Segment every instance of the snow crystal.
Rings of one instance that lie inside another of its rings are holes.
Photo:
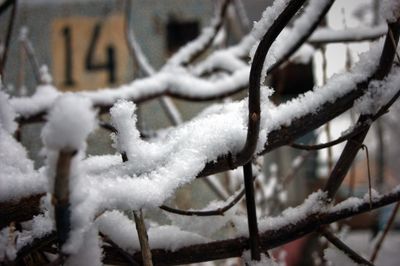
[[[392,23],[396,21],[400,16],[400,2],[397,0],[383,0],[381,1],[380,2],[380,12],[381,16],[385,19],[390,23]]]
[[[54,150],[60,150],[64,149],[73,150],[78,150],[86,146],[85,142],[88,135],[95,127],[95,113],[92,109],[91,102],[87,99],[80,97],[76,95],[67,93],[56,100],[48,116],[48,121],[44,127],[42,133],[42,139],[47,148]]]

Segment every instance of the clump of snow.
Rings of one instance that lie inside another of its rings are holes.
[[[144,141],[140,138],[140,133],[136,127],[137,118],[135,113],[136,107],[133,103],[121,100],[116,103],[110,111],[113,126],[117,129],[118,133],[111,136],[114,140],[114,146],[122,153],[126,153],[128,160],[133,162],[136,164],[138,171],[144,171],[156,163],[163,159],[157,144]]]
[[[377,80],[370,82],[368,91],[365,95],[357,100],[355,104],[355,110],[361,114],[374,114],[394,96],[398,91],[400,87],[400,68],[394,66],[392,70],[389,74],[384,80],[380,81]]]
[[[17,114],[23,117],[28,117],[32,115],[40,113],[50,109],[54,102],[61,93],[55,88],[51,85],[45,84],[47,85],[39,85],[36,89],[35,93],[31,96],[25,97],[11,98],[10,102]]]
[[[13,120],[15,120],[16,114],[9,102],[9,96],[4,92],[1,89],[2,86],[0,81],[0,127],[1,127],[6,131],[11,134],[13,134],[17,128],[17,123]]]
[[[256,261],[252,260],[251,259],[250,251],[244,251],[242,255],[242,260],[243,260],[245,265],[252,266],[280,266],[280,264],[273,258],[269,258],[263,253],[261,253],[261,257],[260,261]]]
[[[363,199],[355,197],[351,197],[337,204],[331,208],[331,211],[338,211],[344,209],[348,209],[357,210],[359,206],[365,202]]]
[[[53,79],[49,72],[47,65],[42,65],[39,71],[40,73],[40,80],[42,84],[51,84],[53,80]]]
[[[381,0],[380,3],[380,12],[381,16],[385,19],[390,23],[392,23],[396,21],[400,16],[400,2],[397,0]]]
[[[87,99],[73,94],[65,94],[56,100],[48,116],[48,121],[44,127],[42,133],[42,139],[47,148],[54,150],[60,150],[64,149],[71,150],[79,150],[85,147],[86,139],[89,134],[96,126],[96,113],[93,111],[91,102]]]

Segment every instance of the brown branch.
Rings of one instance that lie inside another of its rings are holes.
[[[70,195],[69,187],[70,171],[72,160],[76,153],[76,151],[60,151],[58,155],[58,159],[57,161],[53,195],[52,202],[54,206],[56,227],[57,231],[57,235],[59,243],[59,247],[61,250],[62,245],[67,241],[69,233],[71,227],[70,222],[70,212],[69,193]]]
[[[139,212],[134,211],[133,213],[137,232],[140,244],[142,257],[142,261],[144,266],[153,266],[151,250],[149,244],[147,230],[145,226],[144,218],[143,215],[142,210],[137,211]]]
[[[352,260],[356,263],[361,265],[365,265],[374,266],[372,265],[374,264],[367,260],[357,253],[338,238],[331,232],[324,227],[321,227],[318,231],[331,243],[340,250]]]

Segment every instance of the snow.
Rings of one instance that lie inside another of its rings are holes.
[[[359,40],[371,38],[377,38],[383,35],[387,32],[387,25],[385,24],[371,27],[362,26],[354,28],[348,28],[344,30],[335,30],[327,28],[320,28],[315,31],[311,36],[309,40],[310,43],[317,42],[315,43],[324,42],[334,42],[338,40],[344,40],[348,39],[355,40]]]
[[[380,108],[382,106],[389,102],[390,99],[399,91],[400,87],[400,68],[395,66],[391,72],[384,80],[380,81],[373,81],[369,84],[369,88],[366,94],[362,97],[357,100],[355,104],[356,108],[355,109],[358,113],[363,114],[375,114]]]
[[[380,4],[380,13],[382,17],[390,23],[394,23],[400,16],[400,2],[397,0],[382,0]]]
[[[264,232],[268,230],[272,230],[277,229],[290,224],[295,224],[304,219],[310,215],[320,213],[324,213],[330,210],[330,206],[327,202],[326,193],[320,190],[309,195],[302,204],[296,207],[289,207],[282,212],[279,216],[273,217],[261,217],[258,222],[259,229],[260,233]],[[241,216],[238,215],[232,218],[234,224],[239,236],[244,236],[248,237],[247,217]]]
[[[213,238],[217,232],[227,225],[235,214],[237,210],[239,205],[236,205],[230,209],[222,215],[218,216],[183,216],[170,213],[165,213],[171,222],[171,224],[183,230],[195,233],[204,237],[209,238]],[[224,201],[211,201],[205,208],[195,211],[206,211],[213,210],[224,207],[227,203],[232,201],[236,197],[238,193],[236,193]],[[210,226],[211,223],[214,226]],[[193,211],[192,209],[189,210]]]
[[[35,93],[32,96],[24,97],[11,98],[10,103],[14,109],[17,113],[19,115],[23,117],[28,117],[32,115],[38,114],[47,110],[51,107],[56,99],[61,93],[56,88],[51,85],[39,85],[36,89]]]
[[[113,241],[117,243],[123,249],[128,252],[132,253],[140,250],[140,246],[134,222],[127,217],[122,213],[118,211],[111,211],[103,214],[95,221],[102,233],[103,233]],[[161,249],[173,251],[185,246],[189,245],[205,243],[209,241],[209,239],[193,232],[190,232],[173,225],[165,225],[159,226],[158,224],[154,224],[148,228],[149,245],[153,249]]]
[[[218,27],[216,26],[221,23],[221,21],[223,18],[219,16],[221,12],[223,2],[220,2],[219,7],[216,11],[216,14],[209,27],[203,29],[200,35],[194,40],[190,42],[178,50],[167,62],[163,69],[165,69],[178,66],[187,63],[194,53],[195,55],[199,51],[203,50],[206,46],[217,34]]]
[[[238,45],[223,52],[217,53],[202,65],[186,70],[178,66],[195,51],[202,48],[213,35],[212,28],[206,29],[201,37],[184,48],[173,57],[162,71],[155,73],[149,64],[146,69],[152,75],[116,89],[106,89],[93,92],[61,93],[49,84],[39,86],[33,96],[8,99],[7,95],[0,91],[0,202],[51,190],[58,150],[75,150],[80,151],[71,163],[70,188],[71,233],[67,242],[62,248],[64,252],[70,254],[66,265],[101,265],[101,242],[98,236],[98,229],[124,249],[130,252],[140,249],[134,223],[120,211],[156,208],[170,198],[178,188],[193,181],[206,164],[216,160],[222,155],[230,153],[234,154],[241,150],[245,142],[247,131],[247,98],[241,101],[213,105],[191,121],[166,130],[161,137],[148,141],[141,139],[137,126],[136,105],[128,99],[138,100],[167,93],[190,97],[210,97],[216,94],[228,93],[248,85],[249,66],[241,61],[238,57],[246,56],[264,34],[287,5],[290,0],[277,0],[265,12],[250,34]],[[371,46],[371,51],[362,56],[359,63],[348,73],[334,76],[326,84],[282,105],[274,106],[269,99],[273,92],[271,88],[263,87],[260,135],[256,151],[260,153],[268,142],[267,136],[271,131],[290,124],[295,119],[310,113],[317,113],[323,104],[334,101],[349,92],[373,73],[379,61],[382,40]],[[242,216],[235,216],[236,208],[232,208],[223,216],[211,217],[179,217],[168,213],[171,225],[150,224],[148,231],[151,248],[160,248],[172,251],[188,245],[208,242],[215,232],[233,220],[240,235],[248,235],[247,228]],[[41,136],[47,149],[47,166],[39,171],[35,170],[24,149],[11,135],[16,129],[15,116],[27,117],[50,110]],[[326,193],[319,191],[310,195],[301,206],[286,209],[279,217],[265,217],[260,219],[260,231],[276,229],[289,224],[295,224],[312,214],[357,207],[369,199],[351,198],[331,208],[326,202]],[[96,113],[92,107],[96,105],[110,105],[116,102],[110,111],[112,123],[119,133],[111,135],[118,152],[127,154],[128,161],[122,163],[121,154],[84,157],[87,136],[96,128]],[[279,37],[266,61],[266,67],[270,66],[291,48],[284,43],[293,43],[304,35],[310,25],[310,19],[317,19],[320,10],[331,2],[327,0],[311,0],[304,12],[291,29]],[[357,107],[360,113],[375,111],[390,99],[397,90],[400,82],[399,68],[395,67],[384,81],[371,83],[367,94],[359,102]],[[19,246],[48,233],[54,228],[52,210],[47,210],[44,215],[34,217],[30,229],[19,233]],[[232,72],[217,80],[194,77],[193,73],[200,75],[218,65]],[[6,256],[15,256],[15,250],[9,251],[7,230],[0,231],[0,259]],[[247,262],[252,265],[277,265],[274,261],[263,256],[262,262]],[[272,194],[277,180],[272,178],[265,189],[267,195]],[[203,210],[221,207],[223,202],[213,202]],[[300,60],[305,60],[313,53],[306,47]],[[50,84],[50,78],[43,69],[43,80]],[[327,258],[333,252],[327,249]],[[385,17],[391,19],[387,10]],[[50,187],[45,176],[50,179]],[[294,166],[299,165],[296,159]],[[381,196],[375,195],[374,200]]]
[[[9,97],[6,93],[1,90],[1,82],[0,85],[0,128],[2,128],[10,134],[13,134],[17,128],[17,123],[13,120],[15,120],[16,114],[9,102]]]
[[[73,229],[71,235],[70,247],[79,248],[81,241],[81,234],[87,230],[95,216],[104,210],[118,209],[127,210],[157,207],[173,195],[174,191],[179,187],[192,181],[203,168],[207,162],[215,160],[222,154],[239,152],[245,142],[247,126],[247,99],[240,101],[213,106],[194,119],[168,131],[163,138],[148,142],[139,138],[139,133],[135,125],[136,118],[134,114],[135,107],[133,103],[122,100],[118,101],[111,111],[112,121],[119,132],[114,138],[115,144],[119,151],[127,153],[128,161],[124,163],[115,162],[106,167],[102,167],[102,171],[93,171],[81,172],[71,190],[76,196],[72,203]],[[316,112],[321,105],[327,101],[332,101],[354,88],[356,83],[362,81],[373,72],[380,52],[381,43],[377,44],[366,54],[362,58],[359,64],[354,67],[350,73],[336,76],[329,80],[326,86],[305,94],[298,99],[276,107],[270,103],[268,97],[272,92],[267,88],[263,88],[260,138],[257,148],[258,152],[262,150],[267,139],[268,132],[283,125],[289,125],[293,119],[305,114]],[[289,220],[299,219],[296,211],[284,213],[284,219]],[[311,210],[305,208],[299,218],[304,217]],[[274,220],[274,224],[279,225],[279,220]],[[92,157],[92,163],[96,157]]]
[[[103,265],[102,260],[102,249],[101,247],[102,243],[99,238],[98,230],[94,225],[89,231],[85,233],[85,239],[83,245],[84,248],[81,248],[77,253],[69,255],[65,263],[66,266],[86,265],[89,266],[99,266]]]
[[[86,139],[89,134],[96,127],[96,113],[92,110],[92,106],[89,100],[70,93],[66,93],[55,100],[53,107],[52,107],[48,116],[48,121],[44,127],[42,133],[42,138],[46,147],[53,150],[78,150],[84,148],[86,145]]]
[[[19,143],[6,131],[0,126],[0,202],[19,199],[30,195],[45,192],[47,188],[47,182],[44,175],[35,170],[33,163],[27,156],[27,153],[24,147]]]
[[[243,251],[242,260],[243,260],[245,265],[252,266],[278,266],[282,265],[278,263],[272,258],[268,258],[264,253],[261,253],[261,257],[260,261],[256,261],[252,260],[251,259],[250,251],[245,251],[244,253]]]

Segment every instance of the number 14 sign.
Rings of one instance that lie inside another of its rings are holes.
[[[53,60],[52,65],[55,84],[60,90],[69,91],[90,90],[107,87],[114,87],[124,82],[129,74],[129,53],[126,44],[124,32],[124,20],[122,16],[115,15],[101,18],[91,17],[75,17],[59,18],[53,21],[52,30],[52,56]]]

